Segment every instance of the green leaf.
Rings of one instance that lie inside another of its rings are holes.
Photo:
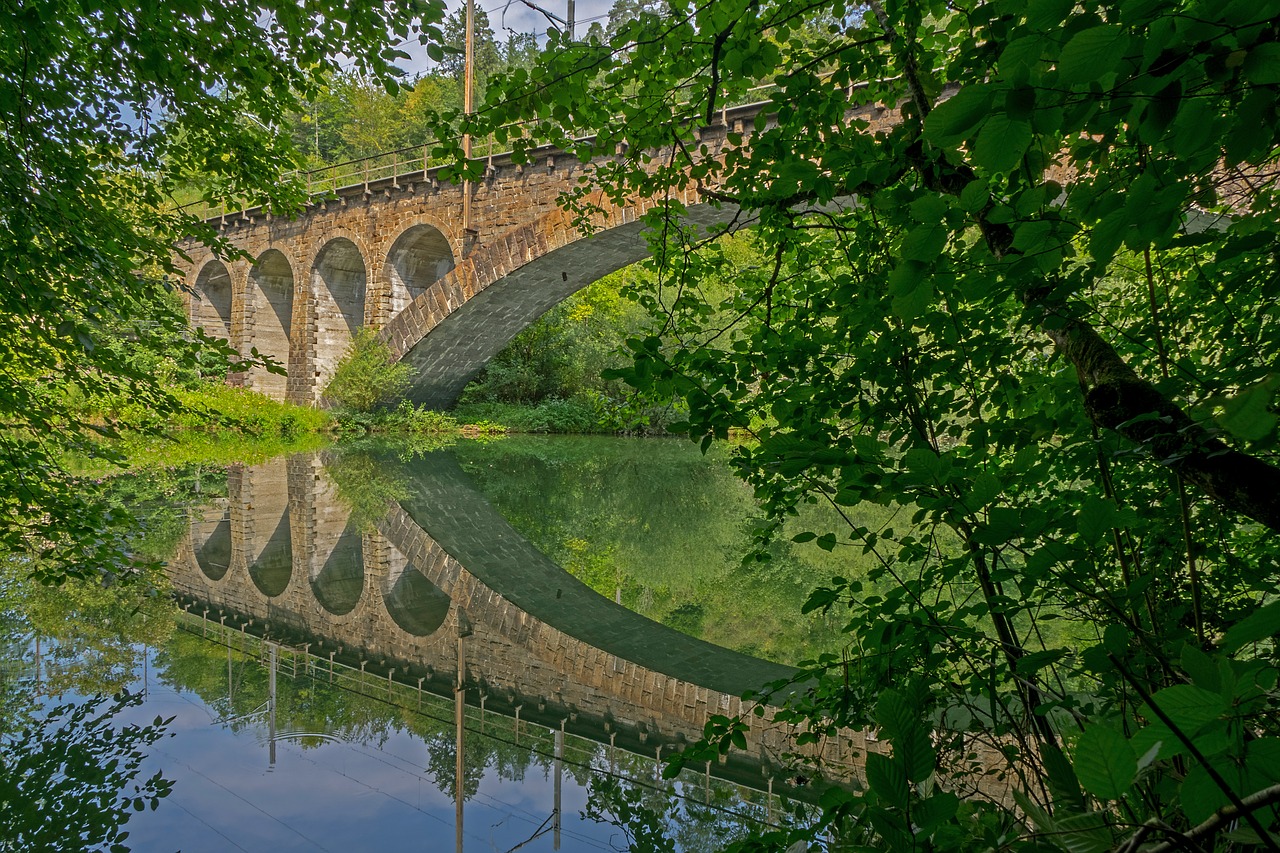
[[[1108,499],[1090,496],[1084,500],[1076,519],[1077,531],[1083,542],[1088,545],[1095,545],[1114,527],[1118,511],[1114,503]]]
[[[983,472],[975,478],[965,502],[968,509],[974,511],[982,508],[989,504],[1000,495],[1002,487],[999,479],[989,472]]]
[[[1265,640],[1275,640],[1280,631],[1280,601],[1275,601],[1255,611],[1247,617],[1228,629],[1222,645],[1222,650],[1228,654],[1236,652],[1244,645]]]
[[[1070,853],[1106,853],[1113,848],[1115,841],[1113,834],[1107,825],[1107,817],[1105,813],[1095,811],[1059,819],[1057,823],[1057,842]]]
[[[959,808],[960,800],[956,795],[948,791],[942,791],[918,803],[912,811],[913,821],[927,832],[933,829],[948,824],[955,816]]]
[[[909,788],[907,776],[901,764],[893,758],[879,753],[869,752],[866,756],[866,774],[868,787],[886,803],[898,809],[905,810],[909,802]]]
[[[1016,668],[1018,673],[1025,675],[1031,675],[1046,667],[1050,666],[1060,660],[1068,654],[1067,650],[1059,649],[1043,650],[1025,655],[1017,660]]]
[[[987,116],[991,103],[992,93],[985,85],[967,85],[954,95],[941,103],[930,112],[925,121],[924,137],[938,146],[950,147],[959,143]]]
[[[889,289],[892,295],[891,308],[894,314],[903,320],[910,322],[924,314],[933,298],[933,287],[923,265],[915,261],[907,261],[900,264],[890,276]]]
[[[960,196],[961,207],[967,212],[976,212],[980,210],[988,203],[990,196],[989,187],[986,180],[980,178],[969,182],[962,190]]]
[[[1137,773],[1137,759],[1132,746],[1122,733],[1106,725],[1095,724],[1085,729],[1076,743],[1074,754],[1074,769],[1082,787],[1087,791],[1104,800],[1116,800],[1121,798],[1132,785]]]
[[[1138,730],[1130,741],[1135,753],[1145,759],[1149,757],[1152,750],[1156,750],[1154,758],[1159,759],[1167,759],[1184,753],[1186,749],[1180,739],[1167,727],[1157,722]]]
[[[933,261],[941,253],[947,242],[948,232],[946,228],[938,222],[920,225],[908,232],[901,243],[900,256],[905,260],[925,262]]]
[[[1192,824],[1198,824],[1209,818],[1219,809],[1229,804],[1229,797],[1213,779],[1203,766],[1193,762],[1179,790],[1179,799],[1182,810]],[[1209,764],[1226,780],[1229,786],[1235,787],[1233,778],[1238,776],[1233,767],[1232,760],[1224,755],[1208,759]]]
[[[1075,5],[1075,0],[1030,0],[1026,14],[1027,23],[1031,28],[1042,31],[1057,29],[1067,19]]]
[[[1040,751],[1055,810],[1067,813],[1083,813],[1085,805],[1083,794],[1075,772],[1062,750],[1053,744],[1046,744]]]
[[[1079,31],[1065,45],[1058,58],[1057,67],[1060,81],[1069,84],[1077,84],[1095,81],[1116,69],[1128,45],[1128,37],[1119,25],[1102,25]]]
[[[1243,65],[1243,76],[1252,83],[1256,85],[1271,85],[1280,84],[1280,43],[1272,42],[1267,42],[1254,46],[1250,51]]]
[[[1021,790],[1014,788],[1011,792],[1014,799],[1022,811],[1030,818],[1035,829],[1042,833],[1057,833],[1057,824],[1053,817],[1033,801]]]
[[[1238,393],[1224,403],[1224,412],[1216,419],[1221,426],[1238,438],[1250,441],[1258,441],[1275,432],[1279,418],[1270,410],[1276,394],[1280,389],[1280,375],[1272,375]]]
[[[1192,685],[1182,684],[1163,689],[1154,694],[1151,701],[1157,707],[1187,736],[1192,736],[1205,725],[1219,718],[1226,710],[1226,702],[1221,696]],[[1150,720],[1157,717],[1148,707],[1144,713]]]
[[[1195,646],[1187,645],[1180,656],[1180,663],[1196,686],[1207,691],[1216,693],[1221,690],[1221,671],[1216,661]]]
[[[1013,119],[1005,114],[996,114],[989,117],[982,127],[973,150],[973,158],[976,163],[992,172],[1001,173],[1011,171],[1019,165],[1032,140],[1032,130],[1027,122]]]

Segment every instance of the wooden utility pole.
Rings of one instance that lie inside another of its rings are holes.
[[[464,114],[468,119],[474,112],[473,94],[474,88],[474,0],[467,0],[465,22],[464,90]],[[464,240],[469,240],[472,229],[471,220],[471,181],[467,178],[463,183],[463,224]],[[463,149],[464,157],[469,163],[472,151],[470,132],[463,135]]]

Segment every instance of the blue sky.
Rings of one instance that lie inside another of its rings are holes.
[[[477,9],[482,9],[486,12],[498,43],[505,42],[509,36],[515,33],[533,32],[539,35],[541,41],[552,23],[549,19],[520,0],[475,0]],[[605,22],[614,0],[576,0],[575,8],[576,34],[583,36],[593,21]],[[430,64],[421,45],[414,44],[404,48],[413,58],[402,63],[403,67],[412,74],[426,69]],[[562,18],[567,16],[567,0],[529,0],[534,4]],[[462,6],[462,0],[448,0],[447,4],[450,12]]]

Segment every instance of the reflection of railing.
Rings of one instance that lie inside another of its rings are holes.
[[[396,186],[400,179],[411,176],[423,176],[432,169],[449,162],[449,158],[433,156],[432,151],[445,142],[457,142],[461,137],[455,136],[312,169],[292,171],[285,174],[284,180],[302,182],[309,199],[320,199],[333,196],[341,191],[362,188],[367,193],[371,184],[389,180]],[[752,116],[772,103],[766,97],[782,89],[776,82],[750,88],[733,98],[724,98],[717,107],[715,120],[728,125],[731,112]],[[506,141],[523,137],[528,127],[540,120],[530,120],[504,126],[504,142],[499,143],[495,135],[472,140],[472,158],[477,160],[488,159],[512,151]],[[238,206],[239,200],[231,199],[220,203],[192,202],[181,207],[206,221],[251,210]],[[851,99],[859,86],[850,86],[848,94]]]
[[[339,661],[335,652],[326,657],[312,653],[308,643],[299,648],[249,633],[247,624],[227,625],[225,618],[213,622],[207,610],[196,612],[192,608],[178,615],[178,627],[268,668],[273,650],[278,674],[292,678],[305,677],[420,715],[445,725],[455,721],[455,699],[436,694],[424,686],[425,678],[418,678],[416,684],[395,680],[393,667],[384,678],[369,671],[364,661],[357,667]],[[650,756],[616,745],[614,731],[608,744],[566,730],[570,717],[562,718],[558,727],[521,718],[522,705],[514,706],[514,716],[486,708],[488,696],[470,684],[467,692],[478,693],[478,705],[465,705],[464,715],[466,731],[524,748],[542,757],[625,779],[632,784],[655,788],[672,784],[662,779],[662,756],[671,752],[668,744],[658,744]],[[746,806],[760,808],[769,824],[780,802],[771,777],[759,777],[763,787],[735,785],[737,798]],[[713,777],[710,761],[701,773],[686,768],[677,778],[684,790],[678,793],[687,799],[696,791],[702,792],[703,805],[711,806],[711,785],[725,783]],[[291,737],[313,737],[341,741],[332,735],[290,732],[273,735],[276,740]],[[219,722],[242,721],[264,715],[263,707]],[[652,771],[636,776],[634,768],[647,765]],[[760,824],[758,817],[739,815]],[[631,775],[623,772],[625,765],[633,768]],[[728,813],[734,810],[712,806]]]

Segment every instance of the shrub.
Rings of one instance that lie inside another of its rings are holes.
[[[576,400],[550,399],[532,407],[500,403],[473,403],[460,405],[454,412],[456,419],[464,425],[478,426],[482,423],[497,425],[514,432],[527,433],[594,433],[603,431],[592,409],[587,405]]]
[[[337,406],[358,412],[370,412],[404,394],[411,384],[413,369],[409,364],[394,362],[389,348],[370,328],[362,327],[356,333],[344,357],[323,393],[324,398]]]

